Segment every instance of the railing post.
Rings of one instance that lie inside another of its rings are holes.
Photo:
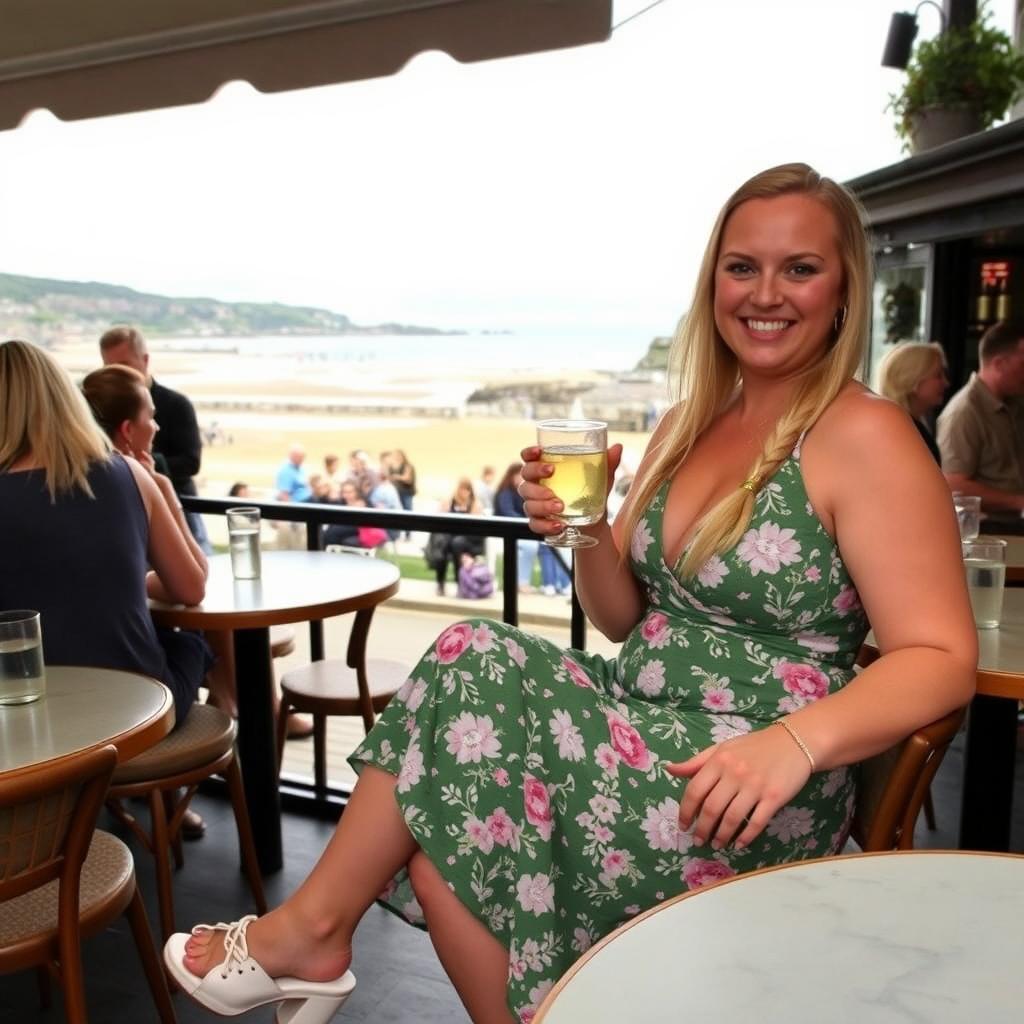
[[[315,661],[324,660],[325,654],[323,620],[309,620],[309,632],[311,660]],[[306,522],[306,529],[307,551],[321,551],[321,541],[323,530],[320,523],[316,521]]]
[[[515,538],[503,537],[503,572],[502,577],[503,599],[503,621],[512,625],[518,625],[518,557],[517,542]]]

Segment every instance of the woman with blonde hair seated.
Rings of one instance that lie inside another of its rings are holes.
[[[207,565],[189,537],[180,505],[157,481],[142,460],[117,453],[95,423],[84,398],[52,356],[28,342],[13,340],[0,343],[0,565],[0,607],[34,608],[42,614],[44,657],[50,663],[125,669],[158,678],[171,689],[179,724],[190,709],[209,663],[209,650],[199,635],[179,632],[161,642],[148,611],[147,597],[190,604],[203,601]]]
[[[928,417],[941,405],[949,384],[944,352],[938,343],[904,342],[891,349],[881,361],[878,371],[878,390],[880,394],[901,406],[910,414],[917,429],[935,460],[941,465],[941,456]]]

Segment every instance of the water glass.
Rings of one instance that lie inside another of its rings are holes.
[[[583,420],[549,420],[538,423],[538,444],[542,450],[542,462],[554,466],[554,473],[543,482],[563,502],[563,512],[554,517],[566,525],[560,534],[543,538],[549,546],[577,548],[595,546],[597,540],[579,532],[577,526],[597,523],[604,517],[607,494],[607,424],[599,421]]]
[[[964,563],[970,600],[977,629],[999,628],[1005,583],[1006,540],[988,538],[982,541],[969,541],[962,544]]]
[[[0,706],[26,704],[38,699],[45,693],[45,674],[42,650],[40,616],[38,612],[31,610],[0,611]]]
[[[955,494],[953,499],[956,512],[962,541],[972,541],[978,537],[980,526],[981,498],[973,495]]]
[[[260,527],[260,509],[253,507],[234,507],[226,511],[233,578],[240,580],[248,580],[259,579],[261,575]]]

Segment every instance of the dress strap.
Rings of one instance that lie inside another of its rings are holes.
[[[792,450],[791,455],[794,460],[799,461],[801,456],[801,448],[809,428],[801,432]]]

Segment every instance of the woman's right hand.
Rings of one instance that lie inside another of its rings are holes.
[[[554,473],[554,467],[542,461],[542,448],[535,445],[523,449],[521,453],[523,464],[521,472],[522,481],[517,491],[523,500],[531,531],[543,536],[557,535],[565,529],[564,523],[552,517],[563,511],[563,504],[544,482]],[[614,444],[607,451],[607,496],[613,484],[615,472],[621,460],[623,448],[621,444]]]

